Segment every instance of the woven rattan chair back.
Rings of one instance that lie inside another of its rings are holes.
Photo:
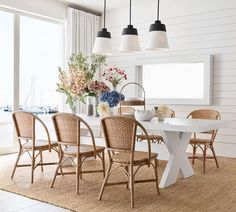
[[[125,106],[121,106],[123,107],[118,108],[118,114],[134,114],[135,110],[133,107]]]
[[[221,118],[220,113],[218,111],[211,109],[198,109],[200,110],[195,110],[190,113],[187,117],[187,118],[198,119],[203,119],[216,120],[220,120]],[[210,130],[212,131],[202,132],[206,134],[211,134],[214,138],[217,132],[217,130]]]
[[[18,138],[22,138],[30,140],[34,140],[33,139],[35,136],[35,122],[36,116],[31,113],[26,112],[22,111],[17,111],[12,114],[12,116],[16,131],[17,135]]]
[[[108,117],[103,119],[102,121],[102,125],[104,130],[104,134],[107,146],[108,149],[112,150],[121,151],[126,150],[133,151],[135,147],[135,139],[137,126],[136,122],[132,119],[125,117],[115,116],[113,117]]]
[[[72,114],[66,113],[56,113],[52,118],[56,134],[58,142],[58,143],[62,143],[65,145],[73,145],[75,146],[80,145],[80,127],[81,121],[80,117],[77,116]]]

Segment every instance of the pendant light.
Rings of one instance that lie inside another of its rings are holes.
[[[134,26],[132,25],[131,24],[131,0],[130,0],[129,15],[129,25],[125,28],[123,29],[121,41],[120,46],[120,52],[125,52],[129,53],[141,51],[138,35],[137,29],[132,27]]]
[[[161,22],[159,18],[160,10],[159,0],[158,0],[157,9],[157,19],[154,24],[151,24],[149,31],[149,39],[147,47],[147,50],[157,51],[162,50],[170,48],[169,47],[166,30],[166,26],[163,24]]]
[[[110,31],[109,33],[105,27],[106,11],[106,0],[104,0],[104,11],[103,16],[104,18],[103,22],[104,20],[102,31],[98,31],[94,46],[92,52],[94,54],[108,55],[112,54],[111,34]]]

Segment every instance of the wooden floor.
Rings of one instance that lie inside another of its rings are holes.
[[[3,212],[16,212],[14,211],[21,212],[37,212],[41,211],[46,212],[67,212],[69,211],[49,204],[34,200],[12,193],[0,190],[0,211]]]
[[[55,211],[53,206],[41,202],[45,202],[74,211],[93,212],[136,211],[185,212],[236,212],[236,159],[218,157],[220,168],[217,169],[213,160],[209,160],[206,165],[206,175],[202,171],[202,163],[197,161],[193,168],[196,174],[190,178],[184,179],[178,179],[176,184],[167,188],[160,190],[161,196],[157,195],[154,183],[135,184],[135,209],[130,210],[130,191],[123,185],[106,187],[102,201],[98,201],[98,195],[102,184],[103,178],[101,173],[91,174],[85,174],[80,182],[80,195],[75,195],[75,176],[59,176],[56,181],[54,189],[50,188],[50,184],[54,174],[55,166],[46,166],[43,173],[38,167],[35,171],[35,180],[34,184],[30,184],[30,168],[17,168],[13,181],[9,178],[16,158],[16,154],[12,155],[0,156],[0,189],[2,189],[41,201],[30,200],[20,196],[15,205],[12,197],[9,201],[3,201],[7,211],[25,210],[34,212],[37,206],[46,207],[45,211]],[[142,167],[137,175],[137,180],[142,179],[154,177],[153,169]],[[84,169],[93,169],[100,168],[101,164],[99,160],[85,162]],[[120,181],[125,179],[121,169],[117,169],[111,177],[110,181]],[[166,161],[159,161],[159,176],[161,176],[166,165]],[[45,160],[57,160],[57,155],[47,153]],[[26,154],[21,163],[29,162],[29,158]],[[4,211],[0,195],[0,212]],[[63,211],[63,209],[56,209],[56,211]],[[19,207],[16,206],[19,202]]]

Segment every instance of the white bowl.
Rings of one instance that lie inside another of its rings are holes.
[[[136,120],[141,121],[149,121],[153,118],[155,113],[154,110],[148,110],[150,109],[142,110],[136,109],[134,115]]]

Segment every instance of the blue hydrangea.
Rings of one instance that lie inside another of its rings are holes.
[[[117,106],[120,101],[120,100],[124,100],[125,98],[125,96],[114,90],[113,91],[107,92],[102,93],[100,96],[100,101],[105,102],[106,102],[110,105],[108,106],[111,107]]]

